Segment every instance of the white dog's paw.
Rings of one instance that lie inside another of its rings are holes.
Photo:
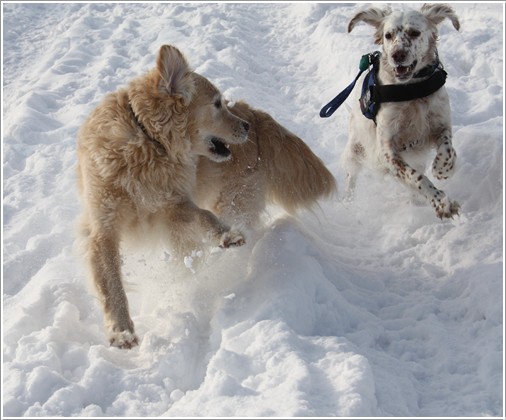
[[[434,177],[441,180],[449,178],[453,173],[455,169],[456,165],[456,152],[452,145],[446,142],[437,148],[437,154],[434,160],[432,168],[432,172]]]
[[[227,248],[235,246],[241,246],[245,244],[245,239],[243,235],[239,232],[233,231],[229,231],[224,233],[221,237],[219,246],[222,248]]]
[[[128,331],[123,331],[119,332],[114,332],[110,334],[109,340],[111,346],[117,347],[123,349],[131,349],[139,344],[138,338],[135,333]]]
[[[445,196],[434,205],[436,211],[436,215],[441,219],[446,218],[452,218],[456,215],[459,215],[459,211],[460,205],[455,201],[451,201]]]

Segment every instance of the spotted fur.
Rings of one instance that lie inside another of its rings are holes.
[[[426,153],[432,149],[437,150],[432,166],[432,175],[438,179],[446,179],[454,173],[456,162],[456,153],[452,144],[451,113],[448,95],[444,87],[427,97],[410,101],[383,103],[376,118],[376,123],[364,117],[361,112],[358,101],[355,102],[350,119],[350,134],[343,158],[347,173],[346,194],[350,200],[353,196],[357,175],[364,164],[369,163],[373,166],[382,168],[422,196],[434,209],[438,218],[447,218],[458,214],[459,204],[449,199],[444,192],[436,188],[425,175]],[[374,36],[375,43],[383,46],[378,77],[380,84],[401,84],[414,82],[413,75],[423,68],[433,63],[437,58],[436,42],[438,38],[437,26],[447,17],[458,31],[460,26],[457,16],[449,6],[441,4],[423,6],[420,11],[410,10],[393,12],[390,8],[382,9],[371,7],[356,14],[349,23],[348,31],[352,30],[358,22],[362,21],[376,28]]]

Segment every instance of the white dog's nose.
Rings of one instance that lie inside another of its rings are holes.
[[[392,54],[392,58],[397,64],[401,64],[402,63],[406,60],[407,54],[407,52],[403,50],[398,50]]]

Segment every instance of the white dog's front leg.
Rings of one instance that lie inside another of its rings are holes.
[[[428,178],[418,171],[412,168],[406,163],[396,154],[385,152],[384,156],[389,170],[392,174],[412,189],[419,192],[428,200],[435,210],[437,217],[441,218],[449,218],[458,215],[459,206],[458,202],[450,201],[443,191],[437,189]]]
[[[456,159],[457,155],[455,150],[453,147],[451,139],[451,133],[447,131],[439,138],[438,145],[435,158],[432,167],[432,173],[435,178],[440,179],[446,179],[450,177],[455,170],[456,164]]]

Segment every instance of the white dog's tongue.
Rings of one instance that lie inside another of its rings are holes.
[[[398,66],[394,68],[394,70],[397,77],[401,77],[406,75],[410,70],[410,67]]]
[[[416,67],[417,62],[416,60],[409,66],[398,66],[394,67],[394,70],[396,77],[401,79],[404,78],[409,77]]]

